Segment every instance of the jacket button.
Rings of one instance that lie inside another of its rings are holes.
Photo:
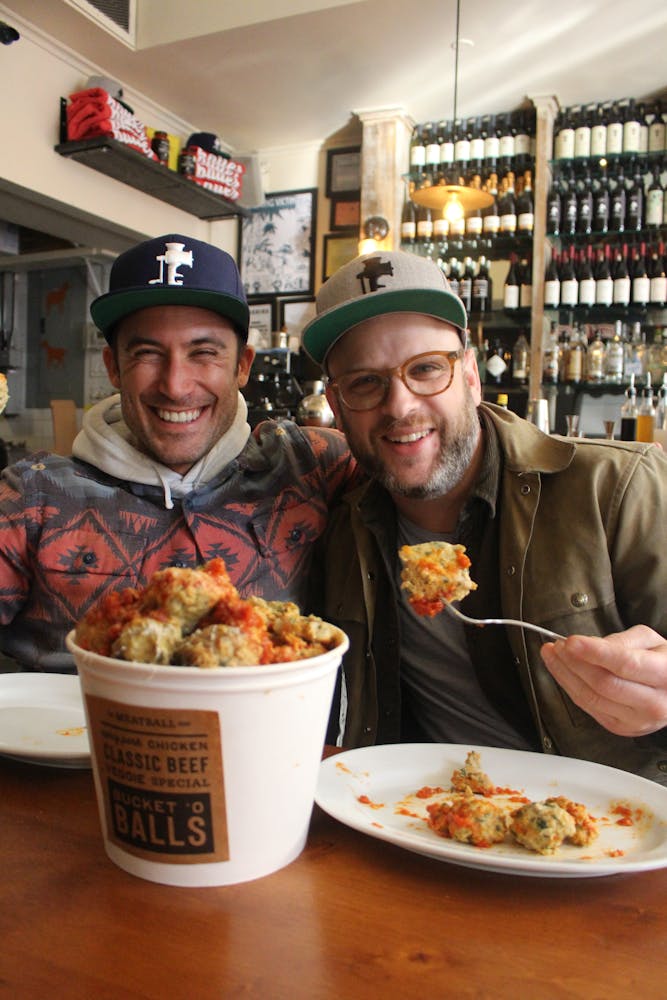
[[[530,485],[526,484],[522,484],[520,492],[522,493],[520,494],[526,495],[530,493],[531,489]]]
[[[578,608],[585,607],[589,600],[588,594],[581,592],[576,592],[571,595],[570,600],[573,607]]]
[[[667,773],[667,760],[661,760],[657,762],[657,769],[663,773]]]
[[[514,565],[510,565],[506,570],[506,575],[511,576],[515,575],[516,571],[516,569]]]
[[[545,736],[542,741],[543,747],[545,752],[549,752],[553,749],[553,745],[551,739],[547,736]]]

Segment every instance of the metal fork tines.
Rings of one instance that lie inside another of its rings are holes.
[[[502,618],[494,619],[478,619],[472,618],[464,614],[450,603],[443,602],[446,610],[453,616],[465,623],[479,627],[483,627],[487,625],[511,625],[538,633],[553,641],[565,638],[565,636],[554,632],[546,628],[522,621],[518,620]]]

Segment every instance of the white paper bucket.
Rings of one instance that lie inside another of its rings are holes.
[[[349,643],[345,635],[337,648],[307,660],[262,666],[203,669],[133,663],[100,656],[77,647],[72,631],[65,640],[78,668],[85,702],[98,807],[106,852],[113,862],[132,874],[151,881],[178,886],[219,886],[260,878],[286,865],[298,856],[305,845],[337,669]]]

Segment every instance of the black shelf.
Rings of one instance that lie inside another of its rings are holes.
[[[201,219],[212,220],[249,215],[248,211],[232,201],[212,192],[185,178],[156,161],[151,160],[122,142],[108,137],[96,137],[91,139],[62,142],[54,147],[60,155],[73,159]]]

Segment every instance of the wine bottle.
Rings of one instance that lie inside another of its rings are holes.
[[[523,175],[523,186],[521,192],[516,201],[517,225],[517,230],[519,234],[532,236],[534,229],[534,204],[532,186],[532,175],[531,170],[527,169]]]
[[[644,214],[644,186],[639,164],[639,158],[635,158],[632,176],[632,181],[626,195],[626,208],[625,231],[635,232],[642,229]]]
[[[433,124],[429,122],[424,127],[425,159],[425,172],[428,178],[430,185],[437,184],[440,170],[440,146],[438,140],[437,129]]]
[[[607,127],[604,106],[600,104],[591,107],[591,142],[590,155],[592,158],[605,157],[607,153]]]
[[[530,258],[527,256],[522,258],[518,266],[519,286],[519,307],[522,309],[530,309],[532,305],[532,267]]]
[[[473,242],[477,241],[483,232],[483,218],[481,209],[471,209],[465,217],[465,231],[468,238]],[[475,170],[471,177],[470,184],[471,189],[481,192],[481,175]]]
[[[599,179],[594,189],[593,200],[593,212],[592,229],[595,233],[604,234],[608,233],[610,213],[610,197],[609,182],[606,167],[602,167]]]
[[[631,299],[633,305],[640,308],[644,308],[648,305],[650,298],[650,281],[646,266],[646,247],[644,243],[641,243],[639,248],[635,248],[633,256]]]
[[[624,245],[617,250],[613,275],[613,304],[619,306],[626,307],[630,304],[631,288],[631,281],[627,263],[627,245]]]
[[[406,249],[410,249],[414,247],[416,236],[416,213],[415,204],[412,200],[408,192],[406,192],[401,219],[401,243]]]
[[[667,302],[667,272],[664,251],[664,245],[661,241],[656,248],[652,251],[650,265],[649,298],[649,305],[663,308]]]
[[[605,345],[601,336],[600,330],[596,329],[594,336],[588,346],[586,357],[586,381],[590,383],[597,384],[602,383],[605,378]]]
[[[550,235],[559,235],[561,222],[561,195],[556,181],[554,180],[551,185],[547,196],[546,213],[546,232]]]
[[[634,99],[629,99],[621,103],[621,109],[623,113],[623,131],[622,150],[624,154],[638,153],[640,150],[640,119]]]
[[[522,330],[514,343],[512,351],[511,380],[514,385],[521,386],[525,385],[528,381],[530,360],[530,347],[527,338]]]
[[[635,375],[631,373],[629,385],[625,391],[625,400],[621,408],[621,417],[620,440],[629,441],[634,441],[636,438],[637,404],[636,400],[637,394],[635,384]]]
[[[607,156],[612,155],[620,155],[623,151],[623,117],[621,113],[617,102],[610,102],[607,106],[607,137],[606,150]]]
[[[551,256],[546,268],[544,288],[544,309],[557,309],[560,304],[560,279],[558,265],[557,253],[555,249],[552,249]]]
[[[591,121],[588,107],[580,107],[577,114],[576,120],[574,142],[574,157],[578,159],[589,158],[591,154]]]
[[[499,232],[500,226],[500,218],[498,206],[498,177],[495,172],[491,172],[488,177],[487,182],[487,190],[494,200],[488,208],[483,210],[482,225],[484,234],[488,239],[491,244]]]
[[[652,180],[646,192],[645,219],[647,228],[656,228],[661,226],[663,221],[665,193],[660,178],[660,170],[657,165],[653,167]]]
[[[614,186],[610,195],[610,211],[609,226],[610,230],[620,233],[624,231],[626,214],[626,190],[623,166],[619,163],[617,168]]]
[[[503,305],[505,310],[516,310],[519,306],[520,289],[517,272],[517,261],[516,254],[511,253],[509,267],[504,286]]]
[[[485,256],[480,256],[477,273],[473,279],[472,292],[472,305],[471,309],[472,313],[477,315],[482,316],[492,308],[492,282],[490,276],[488,263]]]
[[[624,365],[624,354],[623,325],[620,320],[616,322],[614,335],[607,342],[605,352],[605,378],[607,382],[618,384],[622,383],[623,379]]]
[[[663,110],[660,101],[656,101],[652,107],[649,126],[648,149],[649,153],[660,153],[665,151],[666,147],[666,124],[663,115]]]
[[[610,262],[610,247],[606,245],[600,251],[595,277],[596,281],[596,297],[595,302],[596,306],[606,308],[612,305],[613,301],[613,279]]]
[[[585,367],[585,349],[581,333],[576,324],[571,333],[567,356],[565,376],[565,381],[570,384],[577,384],[581,382],[583,378]]]
[[[579,265],[578,278],[579,283],[578,296],[578,302],[580,306],[587,307],[591,307],[595,304],[596,294],[596,282],[593,274],[592,259],[592,248],[589,244],[582,252]]]
[[[448,183],[450,175],[454,162],[454,153],[453,126],[451,121],[445,121],[441,123],[442,129],[442,141],[440,145],[440,175],[442,182]]]
[[[574,141],[575,137],[574,130],[569,108],[565,108],[559,115],[555,140],[554,158],[557,160],[571,160],[574,156]]]
[[[500,140],[499,131],[497,125],[496,115],[491,114],[483,118],[483,125],[485,133],[484,144],[484,163],[488,172],[494,171],[497,167],[498,162],[500,155]]]
[[[501,235],[512,236],[516,233],[517,225],[517,211],[514,186],[515,180],[514,175],[512,171],[508,171],[504,179],[504,190],[499,200],[500,232]]]
[[[454,126],[454,156],[455,164],[460,174],[465,176],[470,158],[470,140],[467,128],[467,124],[466,119],[455,119]]]
[[[641,328],[641,324],[636,320],[633,324],[631,335],[625,342],[624,349],[623,378],[627,381],[632,373],[637,377],[643,377],[647,370],[647,351],[645,335]]]
[[[592,231],[593,215],[593,198],[592,185],[590,172],[587,168],[580,183],[580,187],[577,196],[576,221],[576,229],[579,234],[589,235]]]
[[[499,338],[495,338],[487,353],[486,364],[486,373],[485,378],[486,384],[496,385],[500,385],[504,384],[505,376],[507,369],[507,364],[504,357],[504,351],[501,342]]]
[[[542,361],[542,382],[546,384],[557,384],[559,376],[559,348],[556,322],[552,321],[549,334],[548,334],[543,348]]]
[[[418,205],[416,209],[416,239],[422,253],[426,253],[428,247],[431,245],[433,236],[433,222],[431,209],[425,205]]]
[[[561,307],[565,307],[574,308],[578,303],[578,281],[574,265],[574,260],[575,248],[571,245],[568,251],[564,251],[563,254],[560,275],[560,297]]]
[[[423,141],[421,127],[417,125],[413,130],[410,148],[410,171],[416,181],[418,176],[421,176],[424,170],[426,161],[426,147]]]
[[[460,285],[460,269],[458,260],[454,257],[452,257],[449,263],[448,276],[450,291],[455,295],[459,295]]]
[[[473,266],[471,257],[468,256],[464,258],[463,269],[459,284],[459,296],[467,313],[470,313],[472,306],[472,285],[474,274]]]
[[[565,188],[562,200],[562,207],[561,230],[563,235],[575,235],[577,224],[577,195],[575,178],[573,172],[571,172],[565,176]]]

